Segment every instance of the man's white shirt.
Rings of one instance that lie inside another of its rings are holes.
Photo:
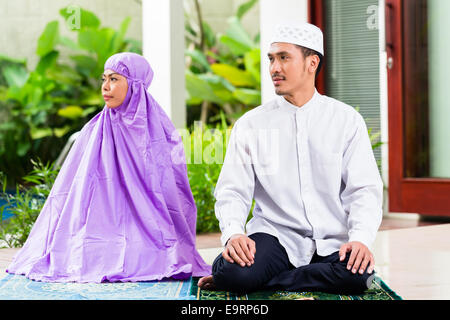
[[[341,245],[350,241],[358,241],[370,248],[374,240],[382,218],[382,205],[383,185],[374,156],[365,121],[353,107],[315,92],[311,100],[301,107],[294,106],[281,96],[246,113],[235,123],[231,132],[223,165],[214,193],[216,199],[215,210],[222,234],[221,241],[224,246],[233,234],[250,234],[262,232],[275,236],[287,252],[290,262],[296,267],[309,264],[315,251],[323,257],[339,250]],[[254,199],[253,218],[245,225]],[[256,248],[256,255],[265,248]]]

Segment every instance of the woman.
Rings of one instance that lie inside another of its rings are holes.
[[[180,150],[181,139],[167,115],[147,91],[153,77],[153,72],[149,64],[142,56],[132,53],[121,53],[111,56],[105,63],[102,90],[106,107],[85,125],[67,157],[23,248],[17,254],[6,272],[25,275],[29,279],[52,282],[85,282],[146,281],[167,278],[183,279],[192,276],[210,275],[210,268],[199,255],[195,247],[196,208],[187,177],[185,157],[179,151],[174,158],[172,150]]]

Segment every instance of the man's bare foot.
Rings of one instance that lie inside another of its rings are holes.
[[[202,277],[198,282],[198,286],[203,290],[215,290],[216,287],[215,286],[212,275],[210,275],[208,276]]]

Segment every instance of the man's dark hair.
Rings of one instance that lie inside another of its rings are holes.
[[[319,57],[320,61],[317,69],[316,70],[315,78],[317,78],[318,75],[321,70],[322,67],[323,57],[320,53],[314,50],[298,45],[296,45],[302,52],[305,59],[309,56],[316,55]]]

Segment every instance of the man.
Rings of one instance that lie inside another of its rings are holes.
[[[278,289],[294,291],[318,291],[336,293],[361,293],[369,287],[374,276],[374,258],[369,249],[375,238],[382,216],[382,195],[383,187],[364,120],[354,108],[317,92],[313,84],[323,57],[323,35],[320,29],[310,24],[278,26],[269,50],[270,72],[278,97],[248,112],[235,123],[231,134],[223,167],[215,189],[215,212],[220,224],[225,249],[214,261],[211,275],[200,279],[199,286],[203,289],[227,290],[241,294],[258,290]],[[244,226],[254,198],[255,203],[252,219]],[[272,140],[270,148],[260,146]]]

